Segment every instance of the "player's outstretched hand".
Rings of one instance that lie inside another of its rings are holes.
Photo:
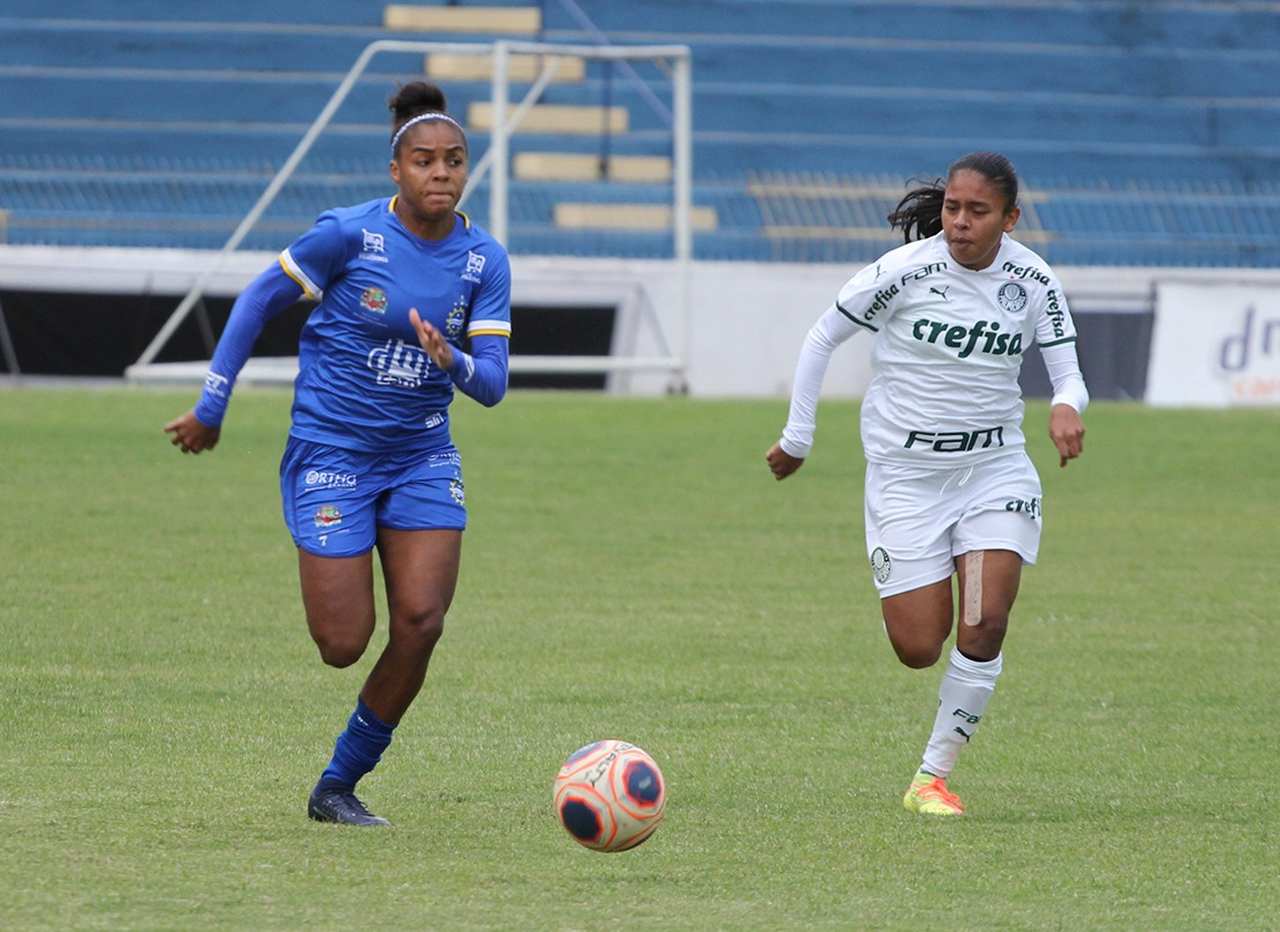
[[[211,450],[217,445],[220,435],[220,428],[207,426],[197,419],[193,409],[166,424],[163,429],[167,433],[171,435],[170,442],[181,449],[183,453],[192,453],[197,454],[205,450]]]
[[[430,323],[421,318],[416,308],[411,308],[409,312],[409,318],[416,331],[420,344],[434,363],[440,368],[447,371],[452,367],[453,361],[452,348],[439,331]]]
[[[1069,460],[1082,455],[1085,430],[1080,414],[1071,405],[1059,404],[1053,406],[1050,417],[1049,428],[1049,435],[1060,455],[1060,468],[1065,467]]]
[[[803,465],[805,459],[794,457],[788,454],[781,448],[780,443],[776,443],[767,451],[765,459],[776,480],[782,480],[794,473]]]

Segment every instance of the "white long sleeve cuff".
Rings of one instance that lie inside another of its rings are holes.
[[[1051,405],[1066,404],[1082,414],[1089,403],[1089,394],[1079,367],[1075,343],[1062,343],[1040,349],[1054,392]]]

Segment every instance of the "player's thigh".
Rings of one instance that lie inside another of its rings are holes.
[[[375,626],[371,551],[348,557],[318,556],[300,547],[298,551],[300,584],[308,627],[313,638],[324,649],[331,649],[335,654],[359,656],[368,642]]]
[[[373,599],[371,551],[376,538],[375,507],[379,491],[380,477],[376,456],[290,437],[280,464],[280,486],[284,519],[299,552],[299,578],[309,631],[328,661],[343,664],[354,661],[363,651],[374,629],[375,612]]]
[[[883,598],[881,604],[886,631],[898,657],[907,666],[918,668],[930,666],[939,658],[943,646],[951,631],[953,615],[951,582],[948,578],[927,585]]]
[[[452,602],[456,587],[460,564],[462,531],[454,529],[402,530],[384,527],[379,530],[378,549],[386,585],[388,604],[393,624],[403,620],[419,623],[437,623],[442,621]]]
[[[400,619],[419,620],[442,619],[452,602],[459,566],[462,534],[467,522],[461,459],[456,449],[447,448],[404,457],[397,465],[397,474],[378,504],[378,547],[387,586],[388,601],[393,623]]]

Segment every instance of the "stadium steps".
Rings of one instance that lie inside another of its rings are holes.
[[[616,42],[657,41],[701,42],[730,41],[741,35],[784,37],[868,37],[882,42],[971,40],[995,44],[1072,44],[1095,49],[1161,47],[1211,51],[1262,51],[1280,48],[1280,19],[1269,4],[1211,3],[1028,3],[1023,0],[951,3],[928,0],[840,3],[823,0],[720,0],[714,3],[674,3],[669,0],[632,0],[626,3],[597,0],[582,5],[596,26]],[[557,3],[546,4],[545,33],[578,32],[576,21]]]
[[[1022,0],[832,3],[827,0],[718,0],[712,4],[582,1],[587,12],[615,41],[692,43],[695,63],[695,200],[716,217],[716,229],[694,235],[698,257],[844,261],[872,258],[898,241],[883,225],[884,205],[910,175],[933,177],[961,152],[996,145],[1013,157],[1033,192],[1023,232],[1048,236],[1041,249],[1050,261],[1260,264],[1276,261],[1276,212],[1266,186],[1280,175],[1279,18],[1221,4],[1029,4]],[[65,0],[52,19],[45,0],[9,0],[0,19],[0,206],[10,211],[10,238],[59,237],[75,242],[219,245],[302,135],[357,52],[372,39],[392,36],[460,40],[464,33],[388,33],[380,6],[226,0],[185,24],[157,0],[121,0],[107,19],[96,0]],[[602,156],[617,167],[638,156],[669,166],[670,132],[610,66],[588,62],[577,79],[550,86],[538,104],[559,107],[597,106],[606,100],[626,112],[628,130],[600,139],[603,112],[590,133],[524,132],[512,139],[511,246],[516,251],[669,256],[671,233],[557,228],[556,205],[579,204],[616,214],[625,203],[670,210],[669,169],[629,177],[653,183],[566,184],[554,175],[598,177]],[[381,57],[250,240],[269,250],[310,224],[319,208],[385,193],[386,106],[393,80],[432,67],[419,54]],[[753,190],[744,165],[763,172],[795,169],[885,188],[864,198]],[[456,114],[488,101],[488,75],[441,77]],[[912,63],[966,57],[993,63],[940,87]],[[576,42],[589,38],[558,3],[544,5],[545,38]],[[138,172],[133,187],[106,185],[95,173]],[[487,133],[477,126],[468,133],[475,158],[487,148]],[[59,165],[69,186],[36,188]],[[642,72],[660,97],[670,88],[657,70]],[[84,116],[85,83],[94,86],[96,112]],[[469,9],[444,0],[427,0],[432,10]],[[954,133],[956,114],[963,114],[969,139]],[[78,155],[87,135],[95,140],[92,155]],[[777,141],[761,152],[761,127]],[[467,205],[483,226],[484,205]],[[1122,190],[1149,178],[1147,190]],[[1207,186],[1224,185],[1214,202]]]
[[[624,106],[598,106],[574,104],[536,104],[529,108],[515,133],[536,133],[598,135],[603,131],[610,133],[627,133],[630,123],[630,111]],[[467,105],[467,128],[487,132],[493,129],[493,105],[487,101],[473,101]],[[508,108],[508,118],[515,112],[517,105],[511,104]]]
[[[551,83],[574,83],[583,81],[586,71],[584,60],[578,57],[562,56],[544,56],[528,54],[510,54],[508,58],[508,81],[531,83],[538,79],[545,65],[554,65],[554,70],[550,79]],[[493,69],[493,56],[467,55],[448,53],[433,53],[425,56],[424,73],[434,81],[491,81]]]
[[[354,35],[341,31],[280,30],[264,24],[165,24],[160,28],[44,26],[0,16],[0,60],[6,69],[113,68],[123,70],[212,68],[253,73],[327,74],[335,83],[369,41],[398,36],[379,30]],[[1058,94],[1134,96],[1133,88],[1158,88],[1160,100],[1189,98],[1189,102],[1255,98],[1275,100],[1280,50],[1232,53],[1224,49],[1204,53],[1160,46],[1086,49],[1074,44],[1041,43],[1032,48],[1014,44],[1000,50],[996,66],[965,71],[960,89],[1010,93],[1026,93],[1025,75],[1045,75],[1040,87]],[[713,83],[800,84],[809,86],[932,87],[916,68],[903,68],[903,61],[942,55],[989,55],[981,39],[957,34],[943,50],[936,41],[901,40],[889,45],[861,34],[848,36],[762,36],[714,37],[692,42],[697,86]],[[372,60],[369,73],[399,75],[418,70],[413,53],[385,53]],[[442,41],[475,41],[472,35],[444,33],[422,37]],[[584,74],[600,76],[605,70],[601,63],[588,63]],[[673,41],[698,37],[654,36]],[[581,42],[582,34],[558,37]]]
[[[512,170],[515,178],[532,181],[607,181],[669,183],[672,178],[672,160],[664,156],[641,156],[613,155],[605,157],[595,154],[538,151],[518,153],[512,161]]]
[[[1082,139],[1115,143],[1198,146],[1210,149],[1275,146],[1280,137],[1280,100],[1223,106],[1111,97],[1085,100],[976,91],[929,93],[921,88],[887,94],[876,88],[842,87],[805,88],[800,85],[756,85],[745,82],[739,85],[704,87],[693,92],[698,134],[744,131],[744,127],[768,126],[777,135],[812,135],[816,126],[851,137],[891,136],[902,141],[952,139],[957,113],[964,113],[964,126],[999,127],[1002,141],[1068,146]],[[334,88],[325,82],[260,75],[230,79],[215,75],[163,80],[130,74],[118,77],[94,75],[94,118],[123,120],[145,113],[149,121],[271,122],[309,124],[328,100]],[[597,133],[607,127],[613,134],[635,130],[670,131],[631,87],[621,81],[611,90],[613,105],[601,111],[602,89],[596,81],[548,88],[527,118],[524,132]],[[37,81],[0,70],[0,118],[29,117],[32,91],[38,85],[42,103],[40,119],[84,119],[83,95],[85,76],[49,74]],[[335,117],[340,122],[381,124],[392,83],[377,77],[358,83]],[[487,82],[456,82],[448,88],[452,111],[465,114],[472,129],[488,129],[491,106]],[[519,84],[512,90],[514,100],[526,88]]]
[[[536,35],[542,28],[541,8],[534,6],[443,6],[394,4],[384,7],[383,25],[388,31],[437,33],[447,32],[477,35],[522,35],[527,37]]]
[[[708,41],[732,40],[735,35],[790,37],[868,36],[886,41],[981,39],[989,42],[1026,43],[1028,36],[1042,37],[1040,41],[1098,47],[1118,45],[1131,48],[1164,47],[1213,51],[1280,49],[1280,21],[1269,4],[1208,2],[1150,3],[1075,3],[1029,4],[1025,0],[943,3],[932,0],[838,3],[815,0],[722,0],[712,3],[681,3],[670,0],[579,0],[583,10],[614,42],[684,40],[705,35]],[[312,0],[221,0],[216,4],[203,4],[186,25],[195,32],[218,26],[241,29],[253,25],[293,32],[331,30],[357,36],[358,30],[384,31],[386,6],[367,3],[316,3]],[[173,4],[146,0],[125,0],[105,6],[100,0],[62,0],[53,7],[45,0],[5,0],[3,22],[27,20],[102,23],[112,19],[151,28],[168,23],[183,25]],[[544,32],[568,31],[581,35],[578,24],[559,3],[546,3],[542,23]],[[488,3],[456,4],[449,0],[415,0],[414,10],[469,10]],[[527,3],[502,10],[538,9]],[[646,37],[637,41],[628,34],[639,32]]]
[[[553,216],[555,226],[562,229],[587,230],[633,230],[638,231],[671,230],[673,225],[673,209],[670,205],[569,202],[560,202],[555,205]],[[713,207],[692,207],[689,221],[693,229],[700,232],[714,231],[717,227],[717,216]]]

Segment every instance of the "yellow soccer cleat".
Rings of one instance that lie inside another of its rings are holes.
[[[951,816],[964,814],[964,808],[958,796],[948,790],[945,779],[921,771],[916,774],[903,798],[903,805],[909,811],[928,815]]]

